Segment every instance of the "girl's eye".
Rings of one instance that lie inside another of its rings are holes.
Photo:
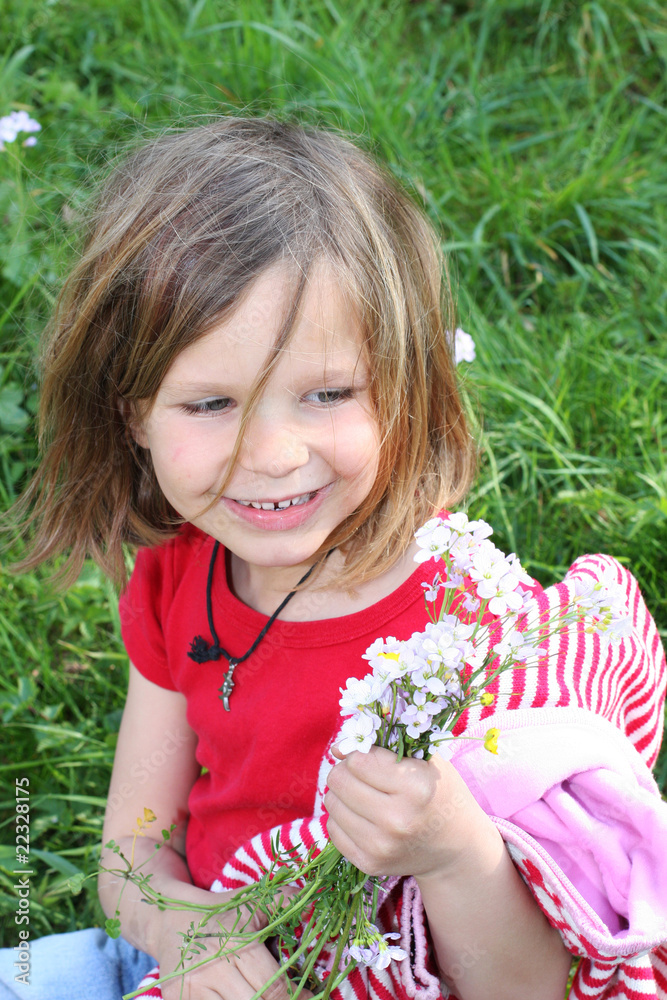
[[[199,414],[208,414],[220,412],[225,410],[231,405],[232,401],[226,397],[221,397],[203,400],[195,403],[182,404],[182,408],[188,413]]]
[[[309,394],[306,398],[311,401],[321,404],[333,404],[352,397],[353,395],[353,388],[345,388],[343,389],[323,389]]]

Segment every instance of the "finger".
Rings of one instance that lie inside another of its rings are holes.
[[[177,977],[162,985],[163,1000],[250,1000],[256,991],[243,974],[236,966],[233,959],[217,958],[187,973],[182,977]]]
[[[247,982],[255,992],[262,990],[262,1000],[288,1000],[289,995],[286,977],[287,969],[279,964],[264,944],[256,947],[245,949],[237,958],[239,967]],[[269,986],[262,988],[280,969],[281,975]]]
[[[398,758],[394,753],[383,748],[377,747],[371,747],[367,754],[356,751],[347,756],[334,766],[329,776],[329,783],[331,787],[331,779],[336,775],[348,774],[379,791],[389,794],[395,790],[396,782],[400,772]]]
[[[355,807],[332,795],[326,802],[326,806],[328,814],[327,821],[327,828],[329,836],[333,840],[332,830],[340,830],[356,844],[368,844],[374,841],[378,835],[378,830],[373,819],[379,815],[379,811],[371,809],[367,814],[359,813]]]
[[[399,794],[414,787],[415,782],[420,783],[428,779],[430,764],[424,761],[412,758],[399,759],[393,752],[381,747],[372,747],[368,754],[354,753],[345,761],[335,766],[332,773],[343,766],[355,777],[379,791],[388,794]]]
[[[345,789],[351,788],[354,781],[384,795],[390,795],[400,791],[401,783],[409,783],[412,772],[411,762],[403,761],[399,763],[395,754],[383,748],[372,747],[367,755],[356,751],[343,759],[332,768],[328,777],[328,787],[345,796]],[[424,763],[419,761],[414,763]]]
[[[339,765],[329,774],[329,788],[324,798],[324,807],[329,814],[335,812],[338,804],[344,805],[347,809],[358,816],[369,820],[375,817],[384,815],[390,808],[390,797],[388,793],[379,790],[353,774],[344,765]]]
[[[332,755],[339,760],[344,760],[346,759],[351,755],[342,753],[337,745],[336,745],[331,748]]]
[[[348,829],[338,825],[335,820],[329,817],[328,826],[328,834],[330,839],[341,854],[361,871],[368,875],[391,874],[383,870],[375,861],[370,859],[354,837],[350,836]],[[361,844],[374,844],[372,837],[362,839]]]

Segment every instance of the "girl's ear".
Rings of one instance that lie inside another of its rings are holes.
[[[148,440],[144,427],[144,423],[137,410],[136,406],[133,402],[118,396],[117,403],[119,411],[127,429],[136,444],[143,448],[149,449]]]

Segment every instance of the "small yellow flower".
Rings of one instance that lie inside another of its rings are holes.
[[[499,729],[495,728],[490,728],[486,733],[484,739],[484,746],[486,750],[494,754],[498,754],[498,740],[500,733]]]
[[[155,814],[151,809],[144,807],[144,811],[143,820],[140,816],[136,819],[137,827],[132,831],[134,835],[132,845],[130,863],[130,867],[133,867],[134,863],[134,857],[136,842],[138,836],[145,836],[145,828],[157,818]]]
[[[147,807],[144,807],[144,813],[143,818],[137,816],[137,829],[132,831],[137,835],[144,836],[146,826],[155,821],[156,817],[155,813]]]
[[[383,658],[392,660],[397,661],[399,660],[399,652],[390,652],[388,653],[380,653],[379,656]]]
[[[484,707],[492,705],[495,699],[495,695],[490,692],[483,692],[480,697],[480,702]]]

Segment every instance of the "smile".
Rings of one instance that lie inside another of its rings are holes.
[[[302,494],[298,496],[278,501],[262,501],[264,502],[237,499],[235,502],[247,507],[251,507],[255,509],[272,510],[283,510],[293,506],[298,506],[306,503],[313,498],[318,491],[311,492]]]
[[[316,517],[319,510],[327,501],[335,487],[335,481],[312,491],[281,499],[271,500],[260,500],[234,499],[227,497],[222,497],[222,503],[233,516],[256,529],[264,531],[285,531],[300,527]]]

